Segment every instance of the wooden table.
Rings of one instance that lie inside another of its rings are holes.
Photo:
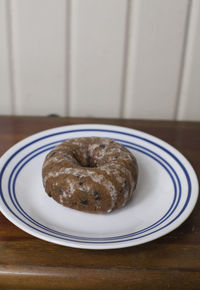
[[[9,222],[4,216],[0,213],[0,289],[101,289],[200,289],[200,205],[198,201],[194,211],[184,224],[169,234],[152,242],[134,247],[112,250],[86,250],[64,247],[40,240],[24,232]],[[200,122],[180,122],[104,119],[37,117],[11,117],[1,116],[0,121],[0,156],[11,146],[20,140],[32,134],[45,129],[65,125],[85,123],[99,123],[120,125],[145,131],[163,139],[173,145],[185,155],[194,167],[199,179],[200,173]]]

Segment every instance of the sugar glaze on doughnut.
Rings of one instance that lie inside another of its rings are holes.
[[[133,154],[120,144],[111,139],[96,137],[84,137],[66,140],[49,152],[44,161],[42,171],[43,183],[46,193],[60,204],[77,210],[94,213],[108,213],[118,208],[124,207],[130,200],[136,187],[138,174],[138,169],[137,162]]]

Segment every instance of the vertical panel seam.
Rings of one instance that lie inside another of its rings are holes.
[[[65,23],[66,25],[66,29],[65,34],[66,32],[66,38],[65,42],[66,48],[65,53],[66,51],[65,58],[65,78],[66,76],[65,83],[65,98],[66,96],[65,111],[66,115],[69,116],[70,108],[69,110],[70,102],[70,53],[71,37],[71,0],[66,0],[66,19]]]
[[[179,75],[177,90],[175,106],[173,119],[178,120],[180,119],[180,109],[181,103],[183,100],[183,96],[184,92],[183,91],[183,87],[185,86],[186,76],[188,69],[188,52],[189,40],[191,25],[191,18],[193,3],[194,5],[193,0],[188,0],[188,6],[185,23],[185,30],[183,42],[183,46],[181,59]]]
[[[126,98],[126,87],[128,72],[128,66],[129,54],[129,50],[130,26],[130,21],[132,5],[132,0],[127,0],[126,17],[125,29],[124,46],[124,52],[123,61],[122,72],[121,91],[120,105],[119,112],[119,117],[122,118],[124,117],[125,104]]]
[[[11,0],[7,0],[6,3],[6,12],[7,14],[6,21],[8,36],[7,34],[8,52],[9,58],[8,62],[9,68],[9,75],[10,79],[9,81],[10,85],[11,99],[11,112],[12,114],[16,114],[16,88],[15,69],[15,63],[13,47],[13,21],[12,16],[13,18],[12,9]]]
[[[123,101],[122,110],[122,117],[124,118],[129,117],[133,114],[130,114],[131,110],[129,109],[131,103],[132,105],[132,100],[134,97],[134,87],[133,85],[135,81],[136,73],[135,69],[137,50],[138,28],[138,24],[139,4],[137,0],[129,0],[130,2],[128,9],[129,9],[128,30],[127,34],[128,38],[127,42],[126,61],[126,68],[125,66],[126,71],[124,81]]]
[[[69,6],[69,19],[68,23],[69,25],[69,35],[68,39],[69,43],[68,64],[68,115],[71,116],[73,115],[73,110],[74,94],[75,87],[74,82],[75,81],[74,79],[75,67],[76,65],[74,56],[75,54],[76,45],[74,43],[75,39],[74,32],[76,28],[75,25],[76,18],[75,15],[77,7],[77,5],[76,0],[68,0],[70,1]]]

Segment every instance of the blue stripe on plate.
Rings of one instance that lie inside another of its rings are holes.
[[[52,149],[52,147],[45,149],[47,150],[43,150],[27,159],[19,168],[14,176],[12,186],[12,191],[11,190],[11,180],[15,170],[21,163],[21,161],[19,161],[15,168],[12,172],[10,176],[9,185],[9,194],[12,201],[15,206],[20,213],[31,222],[36,225],[51,232],[64,236],[68,236],[70,235],[67,235],[56,231],[46,227],[42,225],[33,219],[23,210],[18,201],[16,197],[15,189],[15,185],[17,177],[20,172],[27,163],[34,158],[45,151]],[[133,149],[139,151],[144,154],[152,158],[156,161],[162,166],[163,166],[170,176],[174,185],[174,199],[171,206],[170,207],[166,214],[158,221],[152,225],[148,227],[137,232],[132,233],[127,235],[111,237],[97,239],[97,240],[118,239],[122,239],[131,235],[131,236],[139,234],[151,229],[154,228],[166,220],[173,213],[176,208],[178,204],[180,199],[181,193],[179,194],[178,200],[173,210],[173,211],[171,211],[175,203],[177,192],[176,183],[172,175],[165,165],[156,158],[145,152],[135,147],[133,147],[127,146]],[[90,239],[92,238],[75,236],[70,236],[70,237],[76,238],[79,239]],[[178,178],[179,191],[181,192],[180,183],[179,179]],[[170,166],[168,162],[167,163],[168,166],[172,168],[170,169],[173,171],[175,170]],[[14,199],[15,200],[13,200],[11,192],[14,192],[13,193]],[[25,156],[28,157],[32,152]],[[152,154],[154,154],[153,151]]]
[[[49,138],[54,136],[59,135],[77,132],[102,132],[113,133],[130,136],[136,138],[140,139],[153,145],[161,149],[171,156],[179,165],[182,169],[186,177],[188,184],[188,193],[186,201],[183,207],[177,216],[171,221],[166,225],[150,233],[141,236],[128,239],[123,238],[129,237],[133,237],[132,236],[137,234],[142,233],[146,230],[152,229],[157,225],[152,225],[147,228],[137,232],[122,236],[118,236],[124,240],[112,241],[107,241],[103,238],[104,241],[90,241],[88,240],[84,243],[113,243],[122,242],[140,238],[145,236],[150,235],[166,227],[176,220],[183,212],[187,206],[189,202],[191,195],[191,183],[189,175],[185,167],[175,155],[168,150],[162,146],[146,138],[141,137],[134,134],[127,133],[113,130],[97,129],[77,129],[79,130],[74,130],[59,132],[52,134],[47,135],[37,139],[23,146],[14,153],[10,157],[4,165],[1,172],[0,179],[0,194],[2,199],[4,203],[12,214],[18,218],[22,222],[28,226],[36,230],[45,234],[45,235],[49,235],[53,237],[60,238],[60,237],[44,232],[36,228],[31,226],[18,216],[10,209],[5,200],[3,194],[1,185],[2,181],[3,174],[6,168],[9,163],[14,157],[16,155],[27,147],[37,142],[46,138]],[[155,224],[159,225],[163,223],[163,219],[168,219],[169,217],[168,213],[170,213],[176,200],[175,196],[173,202],[166,214],[157,222]],[[69,239],[62,237],[61,239],[77,242],[84,242],[84,241]],[[14,197],[19,207],[24,213],[28,216],[23,210],[20,206],[18,202],[14,192]],[[132,144],[133,143],[123,140],[120,141],[124,142]],[[39,224],[30,217],[29,217],[34,223]],[[110,237],[107,239],[116,239],[116,237]],[[32,153],[42,148],[39,148],[31,152]],[[178,202],[180,201],[180,195],[179,193]],[[173,178],[173,184],[176,185],[176,184]],[[67,235],[73,238],[76,236]],[[180,179],[178,182],[180,188]],[[14,179],[16,183],[16,175]],[[82,237],[78,237],[79,239],[83,239]],[[138,147],[133,149],[138,150]],[[19,210],[13,202],[15,207]],[[46,228],[42,225],[39,226]],[[144,148],[144,149],[148,150],[150,149]],[[18,175],[20,171],[18,169]],[[145,154],[150,155],[146,152]],[[153,158],[157,161],[155,157]],[[178,203],[176,203],[177,208]],[[169,176],[172,178],[172,175]],[[134,144],[138,146],[140,145]],[[160,157],[164,160],[160,155]],[[162,166],[161,162],[159,162]],[[177,174],[175,173],[177,178]],[[56,142],[59,143],[60,141]],[[52,231],[52,229],[49,230]],[[58,233],[63,234],[64,233]],[[140,146],[143,147],[145,146]],[[11,197],[11,192],[10,195]]]

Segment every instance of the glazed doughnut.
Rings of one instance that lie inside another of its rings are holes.
[[[84,137],[66,140],[49,152],[44,161],[42,171],[43,183],[46,193],[60,204],[78,210],[93,213],[107,213],[124,206],[130,201],[137,184],[138,170],[136,159],[130,151],[120,144],[109,138],[91,137]]]

